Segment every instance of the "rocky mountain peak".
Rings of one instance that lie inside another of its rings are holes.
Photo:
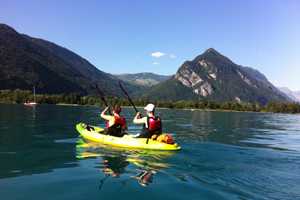
[[[267,101],[283,102],[287,102],[288,99],[261,82],[251,76],[252,74],[242,67],[234,63],[228,58],[212,48],[209,48],[202,54],[198,56],[193,60],[184,62],[175,75],[173,80],[176,80],[174,88],[169,90],[176,92],[172,96],[178,95],[175,97],[183,100],[183,96],[177,96],[182,92],[185,97],[189,99],[202,99],[200,98],[213,99],[221,102],[230,101],[258,103],[265,105]],[[164,83],[169,86],[172,79]],[[256,73],[259,71],[250,70]],[[251,67],[246,69],[252,69]],[[261,73],[260,76],[264,76]]]
[[[212,48],[207,49],[204,53],[220,53],[218,52],[214,49]]]

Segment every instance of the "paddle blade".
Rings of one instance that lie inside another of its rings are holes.
[[[123,87],[121,83],[120,79],[118,79],[119,85],[120,87],[123,91],[129,100],[129,97],[127,93]]]
[[[104,98],[103,94],[99,88],[97,81],[98,80],[95,80],[95,84],[96,88],[101,96],[101,98]]]

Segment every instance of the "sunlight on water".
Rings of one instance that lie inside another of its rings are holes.
[[[0,136],[0,191],[1,199],[131,199],[187,199],[299,199],[300,157],[300,115],[278,114],[225,112],[219,112],[157,109],[156,114],[162,118],[163,124],[163,132],[171,134],[182,149],[178,151],[160,151],[123,148],[105,144],[88,141],[80,136],[74,126],[80,122],[102,127],[106,126],[106,121],[99,117],[104,108],[95,107],[67,106],[41,106],[34,108],[11,104],[0,104],[1,129]],[[130,133],[135,134],[141,132],[141,125],[135,125],[132,121],[136,113],[133,108],[122,108],[122,115],[126,118]],[[171,191],[167,195],[165,191]],[[144,116],[144,111],[140,109]]]

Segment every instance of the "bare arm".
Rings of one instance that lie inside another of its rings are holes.
[[[107,107],[101,114],[100,116],[105,119],[108,120],[112,119],[111,118],[111,116],[110,115],[106,115],[106,112],[111,108]]]
[[[147,117],[141,118],[142,114],[143,113],[138,112],[133,121],[134,123],[138,124],[142,123],[146,123],[147,121]]]

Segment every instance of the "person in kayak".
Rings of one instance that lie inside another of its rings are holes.
[[[142,129],[141,134],[137,134],[137,135],[133,137],[138,138],[151,138],[153,134],[158,135],[162,133],[162,125],[161,118],[157,116],[155,116],[155,108],[154,104],[148,104],[144,109],[146,110],[147,114],[147,116],[142,118],[142,113],[138,112],[133,121],[134,123],[138,124],[142,123],[144,124]]]
[[[100,116],[104,119],[108,120],[108,121],[107,125],[105,129],[102,133],[103,134],[113,135],[114,136],[121,137],[124,135],[119,135],[122,133],[115,133],[115,132],[110,130],[111,127],[116,124],[121,124],[123,125],[122,129],[124,130],[128,130],[128,125],[127,127],[126,119],[120,115],[121,113],[121,108],[119,105],[115,105],[113,108],[113,116],[107,115],[106,116],[106,112],[111,108],[109,107],[108,107],[102,112]]]

